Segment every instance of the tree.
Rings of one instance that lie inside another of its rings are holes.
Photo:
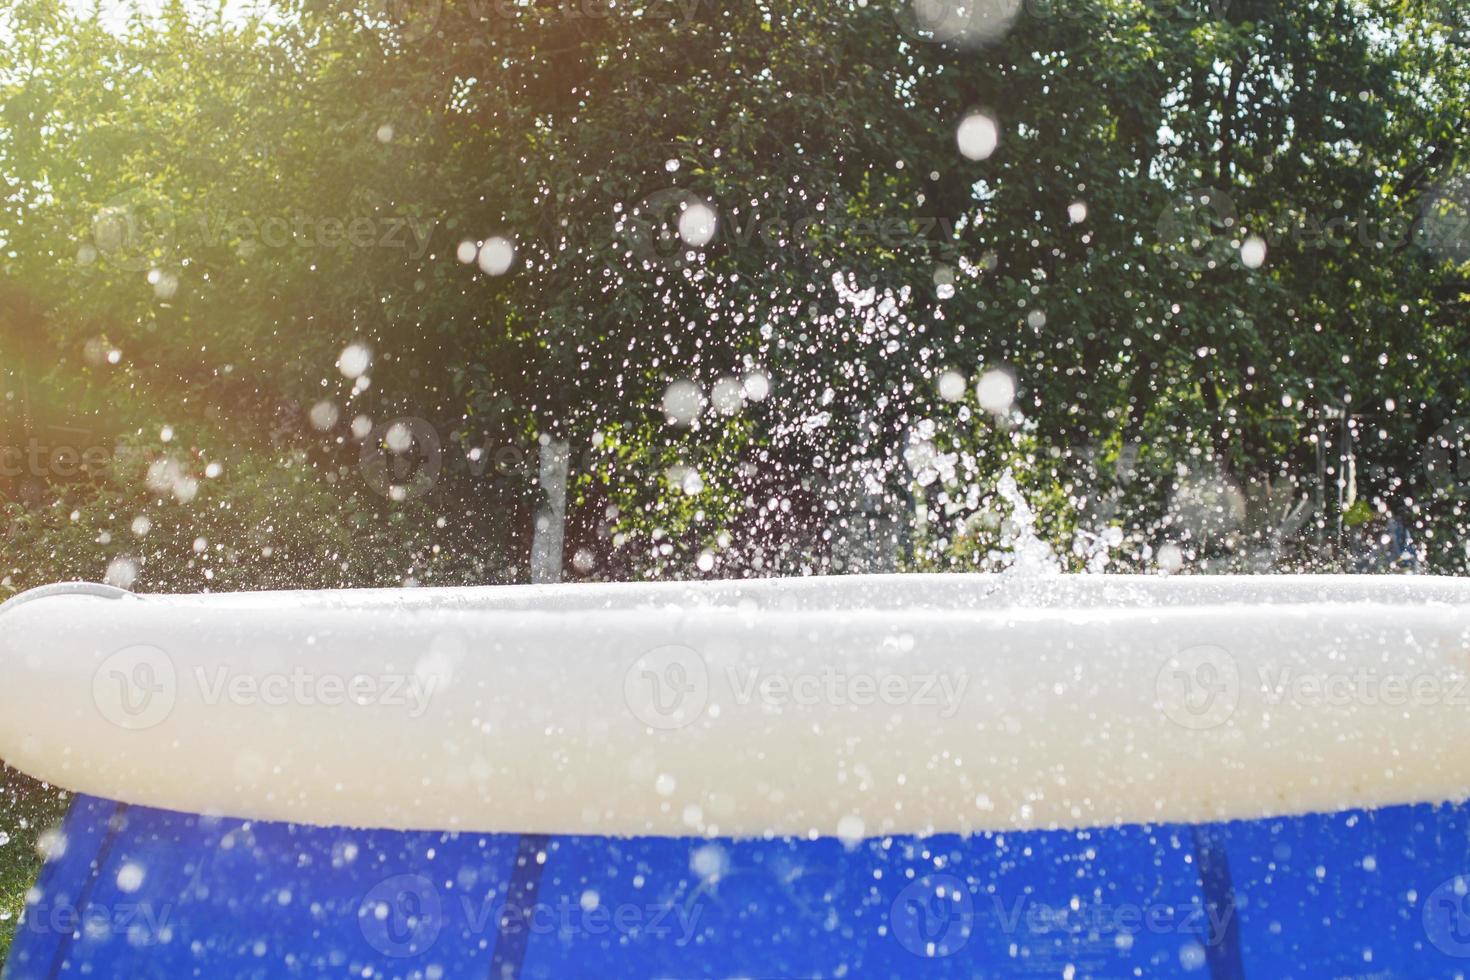
[[[1290,558],[1283,531],[1330,531],[1358,498],[1441,532],[1436,560],[1462,562],[1455,501],[1432,502],[1421,448],[1461,411],[1464,260],[1466,61],[1452,4],[1371,2],[1137,4],[1118,0],[992,8],[644,0],[611,8],[472,0],[396,7],[292,0],[267,19],[231,23],[176,7],[118,37],[46,0],[25,0],[10,14],[19,44],[2,67],[7,311],[0,344],[54,400],[106,418],[147,457],[82,485],[48,480],[36,500],[89,501],[114,524],[141,510],[148,467],[176,452],[153,436],[166,424],[205,460],[232,457],[205,502],[251,518],[216,530],[228,540],[287,512],[308,555],[270,582],[443,580],[520,576],[533,504],[537,436],[570,439],[580,464],[570,548],[578,574],[675,576],[1008,564],[1016,515],[994,491],[1008,469],[1038,511],[1040,532],[1074,565],[1150,567],[1169,540],[1200,560],[1275,564]],[[202,508],[176,500],[179,532],[154,563],[171,587],[204,586],[186,527]],[[30,507],[27,550],[54,550],[62,523]],[[66,543],[81,568],[106,564],[127,538],[114,530],[111,545]],[[1354,474],[1336,464],[1346,425],[1357,427]],[[438,470],[416,481],[411,461],[438,453]],[[268,573],[254,563],[230,581],[245,585]]]

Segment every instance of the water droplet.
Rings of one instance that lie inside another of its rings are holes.
[[[143,867],[135,862],[126,862],[120,868],[116,877],[116,883],[119,890],[130,894],[136,892],[141,886],[144,880],[145,874]]]
[[[121,556],[112,560],[107,567],[103,580],[105,584],[124,589],[130,589],[136,581],[139,573],[138,565],[131,557]]]
[[[342,375],[349,379],[356,379],[365,374],[372,362],[372,353],[370,348],[361,343],[353,343],[345,347],[339,356],[337,366]]]
[[[310,424],[317,430],[325,432],[336,426],[340,413],[338,407],[330,401],[324,400],[313,406],[309,413]]]
[[[864,820],[856,814],[848,814],[839,819],[836,830],[838,839],[842,842],[845,848],[851,850],[863,839],[866,828]]]
[[[478,254],[479,267],[488,275],[499,276],[509,271],[515,259],[515,247],[511,241],[501,236],[495,236],[488,239],[480,248]]]
[[[685,208],[678,220],[679,235],[686,244],[693,247],[701,247],[709,243],[715,236],[717,228],[717,217],[715,211],[708,205],[697,201]]]
[[[1015,382],[1010,374],[1000,369],[990,369],[983,373],[977,384],[977,398],[982,408],[997,416],[1005,415],[1010,412],[1015,396]]]
[[[1254,269],[1260,268],[1264,264],[1267,253],[1267,244],[1261,237],[1252,235],[1245,240],[1241,246],[1240,251],[1241,261],[1247,268]]]
[[[972,113],[963,119],[956,132],[956,140],[961,153],[968,159],[976,161],[984,160],[991,156],[998,145],[999,133],[997,124],[992,118],[982,113]]]
[[[957,370],[949,369],[942,372],[938,378],[937,387],[940,397],[947,402],[956,402],[965,396],[966,380],[963,374]]]
[[[702,411],[705,403],[703,392],[697,384],[688,380],[678,380],[669,385],[663,396],[662,409],[669,424],[686,427],[692,425]]]
[[[742,382],[745,396],[749,400],[755,402],[762,402],[769,395],[770,383],[768,376],[760,372],[751,372],[745,376]]]

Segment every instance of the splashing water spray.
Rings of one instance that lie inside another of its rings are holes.
[[[1061,573],[1062,567],[1052,548],[1035,533],[1036,519],[1035,514],[1020,491],[1011,468],[1007,468],[1002,474],[997,484],[997,494],[1011,506],[1012,512],[1007,525],[1009,532],[1006,536],[1014,558],[1008,572],[1019,575],[1052,575]]]

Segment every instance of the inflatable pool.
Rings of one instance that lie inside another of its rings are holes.
[[[5,976],[910,976],[1459,976],[1470,966],[1470,687],[1470,584],[1434,578],[957,576],[143,597],[87,585],[25,593],[0,609],[0,758],[79,795],[27,906]]]

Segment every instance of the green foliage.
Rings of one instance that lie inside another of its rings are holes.
[[[513,580],[524,575],[538,433],[569,439],[581,457],[568,552],[590,576],[701,574],[699,555],[717,553],[713,574],[836,570],[832,544],[879,510],[897,524],[892,557],[914,567],[982,567],[994,480],[1011,468],[1056,551],[1078,566],[1102,539],[1114,567],[1149,568],[1160,542],[1176,538],[1199,561],[1284,561],[1282,518],[1305,496],[1313,511],[1291,530],[1299,541],[1338,526],[1342,413],[1356,426],[1355,497],[1416,523],[1441,567],[1459,567],[1458,497],[1427,486],[1422,457],[1433,432],[1463,413],[1465,127],[1470,79],[1458,5],[1425,1],[1027,4],[1002,38],[983,46],[934,43],[901,3],[514,5],[464,0],[387,8],[335,0],[283,0],[266,16],[238,21],[180,4],[117,33],[53,0],[19,0],[2,16],[11,43],[0,57],[0,355],[9,445],[51,426],[84,428],[109,458],[80,477],[42,473],[0,483],[9,530],[0,555],[10,589],[58,576],[97,578],[119,557],[138,560],[138,587],[172,589]],[[422,418],[444,458],[433,484],[395,500],[362,466],[388,421]],[[715,384],[768,377],[771,397],[684,430],[666,425],[659,402],[673,380]],[[993,367],[1017,379],[1015,414],[998,420],[976,403],[972,383]],[[999,145],[985,160],[957,153],[955,127],[974,110],[997,120]],[[675,234],[681,209],[697,199],[719,215],[712,241],[685,247]],[[149,467],[172,456],[200,488],[188,501],[148,486]],[[956,478],[924,481],[909,463],[927,442],[964,460]],[[499,235],[515,244],[512,268],[493,275],[473,264],[473,244]],[[337,372],[336,357],[351,342],[373,349],[369,388]],[[960,402],[936,395],[944,369],[966,378]],[[703,489],[669,485],[670,467],[692,467]],[[1252,235],[1266,245],[1259,268],[1241,261]],[[484,449],[519,461],[487,470]]]
[[[18,924],[26,893],[35,880],[42,862],[38,847],[41,834],[58,826],[69,800],[66,793],[33,781],[0,763],[0,964],[4,961]]]

